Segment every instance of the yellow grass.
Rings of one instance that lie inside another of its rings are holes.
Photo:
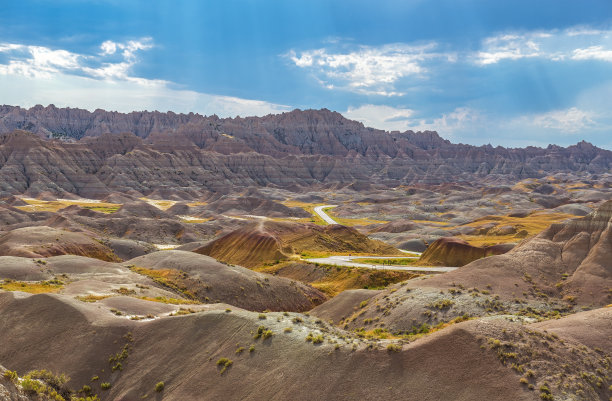
[[[47,201],[29,198],[21,198],[28,205],[22,206],[17,206],[18,209],[28,212],[38,212],[43,211],[56,212],[61,209],[72,205],[76,205],[80,207],[85,208],[104,213],[114,213],[123,205],[112,203],[100,202],[93,200],[66,200],[64,199],[52,201]]]
[[[159,209],[164,210],[166,210],[173,206],[173,205],[177,203],[177,201],[169,200],[155,200],[144,197],[142,198],[138,198],[140,199]]]
[[[62,289],[63,284],[58,284],[47,282],[48,281],[38,282],[6,281],[0,285],[0,289],[8,291],[18,291],[30,293],[34,294],[45,293],[55,293]]]
[[[113,295],[99,295],[87,294],[89,295],[81,296],[76,296],[76,299],[82,301],[82,302],[93,303],[110,297]]]
[[[155,302],[161,303],[178,305],[185,304],[201,304],[200,302],[193,300],[170,298],[168,298],[159,296],[157,297],[149,297],[143,296],[145,297],[139,297],[139,299]]]
[[[514,242],[519,242],[525,238],[529,238],[547,229],[551,224],[561,222],[569,218],[576,217],[572,215],[561,213],[553,213],[535,212],[523,218],[518,217],[500,216],[486,216],[473,222],[467,224],[464,226],[479,227],[491,223],[496,223],[498,227],[507,226],[514,226],[518,232],[524,230],[529,234],[525,237],[516,237],[516,235],[505,235],[501,236],[495,235],[463,235],[458,237],[475,246],[488,246],[505,243]]]
[[[436,221],[428,220],[413,220],[413,222],[426,225],[445,226],[447,226],[451,223],[445,222]]]
[[[197,217],[191,216],[176,216],[179,217],[183,222],[188,223],[203,223],[212,220],[212,217],[204,218]]]
[[[303,209],[313,216],[310,218],[304,218],[296,221],[301,222],[310,222],[319,225],[328,225],[323,219],[321,219],[319,215],[315,213],[314,208],[318,206],[322,206],[327,203],[316,203],[312,204],[293,200],[287,200],[281,203],[288,207],[299,207]]]
[[[188,203],[187,204],[189,207],[204,206],[208,204],[207,202],[200,201],[197,201]]]
[[[365,268],[361,268],[334,266],[320,266],[316,268],[325,273],[323,276],[315,281],[306,280],[308,284],[316,288],[324,293],[329,297],[333,297],[342,292],[349,289],[364,288],[382,288],[395,283],[418,277],[419,275],[411,272],[388,270],[374,270]],[[277,274],[286,264],[282,263],[277,265],[260,268],[254,270],[271,274]],[[304,281],[302,277],[281,274],[281,276],[297,280]]]

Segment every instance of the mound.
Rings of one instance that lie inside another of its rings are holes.
[[[399,244],[398,248],[403,250],[415,252],[423,252],[427,249],[428,245],[421,239],[411,239]]]
[[[105,243],[114,253],[116,255],[123,260],[128,260],[140,256],[144,255],[157,250],[155,247],[145,242],[126,239],[118,239],[112,238],[104,241]]]
[[[364,340],[304,315],[271,313],[262,316],[241,310],[225,311],[222,306],[180,316],[135,321],[114,315],[107,309],[58,296],[40,295],[28,296],[0,293],[0,328],[5,346],[0,348],[0,359],[5,367],[22,372],[43,368],[70,376],[72,389],[88,384],[104,400],[154,398],[156,382],[164,382],[164,390],[156,397],[168,399],[200,399],[203,394],[212,399],[323,400],[382,399],[465,400],[532,400],[536,398],[581,396],[586,399],[607,400],[611,390],[603,383],[612,372],[605,354],[609,349],[596,350],[569,337],[498,318],[479,319],[452,325],[405,345],[387,341]],[[99,383],[109,383],[108,391],[101,391]]]
[[[337,225],[320,226],[307,224],[264,221],[246,226],[232,232],[193,251],[230,263],[238,264],[248,267],[260,266],[266,263],[289,259],[292,255],[307,251],[361,253],[394,255],[399,253],[396,249],[379,241],[370,239],[353,228]]]
[[[237,306],[245,309],[258,311],[267,310],[275,310],[302,311],[311,309],[325,300],[325,296],[316,289],[290,280],[252,271],[239,266],[233,266],[220,263],[209,257],[186,251],[161,251],[133,259],[126,263],[135,266],[133,270],[152,277],[171,288],[178,289],[184,294],[189,294],[204,302],[221,302]]]
[[[564,338],[568,338],[586,345],[591,348],[604,350],[608,354],[612,353],[612,338],[610,335],[610,327],[612,323],[612,307],[608,307],[577,313],[561,319],[550,320],[534,324],[532,326],[541,330],[545,330],[554,333]]]
[[[28,227],[16,229],[9,232],[0,237],[0,255],[29,257],[33,258],[46,257],[60,255],[79,255],[107,261],[118,261],[117,256],[113,254],[112,250],[91,238],[81,233],[77,233],[55,229],[50,227],[41,226],[39,227]]]
[[[537,236],[522,243],[507,253],[478,260],[451,272],[416,281],[411,280],[385,291],[372,299],[368,306],[344,323],[353,328],[360,328],[366,318],[393,331],[409,331],[423,324],[434,325],[467,314],[471,316],[481,316],[489,314],[514,314],[533,319],[549,318],[577,311],[584,307],[591,308],[611,304],[612,273],[609,268],[612,241],[611,234],[612,202],[607,202],[589,216],[554,225]]]
[[[169,215],[160,209],[146,202],[140,201],[134,201],[123,204],[122,207],[114,214],[113,218],[126,217],[136,217],[156,219],[169,218]]]
[[[103,400],[122,399],[137,399],[154,396],[155,383],[164,381],[163,399],[199,399],[203,393],[210,399],[268,399],[272,400],[353,399],[403,399],[408,394],[423,400],[453,399],[458,400],[491,399],[532,400],[534,395],[518,382],[518,375],[500,362],[494,350],[482,349],[481,345],[486,343],[484,336],[506,327],[491,323],[479,326],[473,321],[434,334],[394,352],[372,342],[366,344],[349,337],[342,341],[334,329],[303,316],[301,323],[292,323],[293,315],[270,314],[263,320],[249,312],[213,310],[176,317],[167,317],[150,321],[133,321],[104,312],[98,312],[87,304],[77,305],[59,296],[40,295],[16,298],[11,294],[0,294],[0,330],[6,340],[0,351],[0,358],[7,367],[22,372],[42,367],[69,375],[74,389],[88,383]],[[303,340],[310,331],[331,341],[315,345]],[[272,334],[265,339],[254,339],[253,334],[262,324]],[[108,392],[101,391],[98,381],[90,382],[92,376],[99,376],[99,382],[111,383]],[[224,357],[234,361],[222,370],[217,361]],[[253,344],[253,351],[235,352],[242,346]],[[88,320],[98,314],[105,314],[96,324]],[[292,333],[283,333],[285,327],[292,327]],[[120,369],[110,371],[120,362]]]
[[[270,200],[246,196],[244,197],[224,197],[207,205],[206,209],[219,214],[246,214],[271,217],[310,217],[310,214],[301,208],[291,208],[276,202]]]
[[[400,233],[413,230],[422,227],[410,220],[399,220],[388,223],[384,224],[373,229],[371,232],[379,232]]]
[[[423,253],[419,261],[420,264],[438,266],[463,266],[473,261],[489,256],[502,254],[507,252],[514,246],[511,244],[497,245],[489,247],[479,247],[473,246],[466,242],[460,239],[451,237],[443,237],[432,243]]]

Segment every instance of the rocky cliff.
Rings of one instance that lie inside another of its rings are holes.
[[[48,191],[55,194],[72,193],[87,197],[103,197],[109,193],[135,190],[144,195],[164,188],[183,191],[183,197],[197,196],[199,192],[222,192],[233,186],[275,186],[293,188],[316,185],[349,185],[356,182],[369,182],[388,187],[404,184],[429,184],[481,180],[506,180],[541,177],[558,172],[598,174],[610,172],[612,153],[584,142],[565,148],[560,147],[509,149],[500,147],[453,144],[432,132],[388,132],[368,128],[328,110],[309,110],[257,117],[221,119],[215,116],[150,112],[123,113],[37,106],[30,109],[8,106],[0,106],[0,195],[24,193],[35,195]]]

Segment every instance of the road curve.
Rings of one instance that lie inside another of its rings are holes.
[[[339,205],[321,205],[323,206],[318,206],[314,208],[314,212],[318,214],[324,221],[331,225],[332,224],[339,224],[323,211],[323,209],[336,207]]]
[[[339,266],[354,267],[358,267],[383,270],[394,270],[411,271],[435,273],[441,273],[453,271],[457,269],[457,267],[432,267],[422,266],[378,265],[354,262],[350,260],[355,259],[372,258],[379,258],[376,256],[372,257],[364,256],[331,256],[324,258],[317,258],[303,259],[307,262]],[[384,257],[388,259],[393,257]],[[412,259],[411,257],[406,259]]]

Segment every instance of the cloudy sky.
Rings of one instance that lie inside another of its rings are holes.
[[[3,2],[0,17],[0,103],[29,107],[38,104],[124,111],[153,110],[236,116],[262,115],[300,108],[328,108],[373,127],[389,130],[435,130],[454,142],[511,146],[573,144],[583,139],[612,150],[612,1],[585,0],[397,0],[241,0],[129,0],[22,0]]]

